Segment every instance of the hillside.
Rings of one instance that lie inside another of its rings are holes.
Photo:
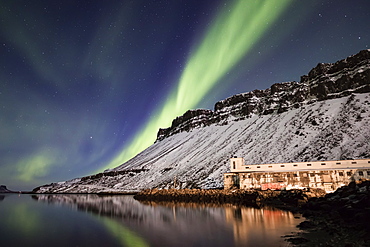
[[[370,158],[370,50],[363,50],[357,54],[334,63],[320,63],[306,75],[302,76],[300,82],[287,82],[275,84],[265,90],[255,90],[251,92],[236,95],[216,103],[214,110],[191,110],[174,120],[169,128],[159,130],[157,141],[151,146],[127,162],[107,172],[63,182],[38,187],[34,191],[40,193],[123,191],[130,192],[152,187],[163,188],[173,187],[180,188],[215,188],[223,186],[223,173],[229,170],[228,159],[233,156],[244,157],[248,164],[265,163],[366,158]]]

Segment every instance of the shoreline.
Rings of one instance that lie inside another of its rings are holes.
[[[210,205],[215,206],[229,204],[261,208],[265,207],[269,207],[301,214],[304,219],[297,227],[297,231],[282,237],[290,246],[303,246],[307,247],[318,246],[341,246],[345,247],[358,246],[370,246],[370,226],[367,221],[370,217],[370,181],[363,181],[361,182],[352,182],[347,186],[342,187],[332,193],[327,194],[323,191],[319,189],[293,190],[284,190],[280,191],[268,190],[263,191],[259,190],[248,190],[234,189],[230,190],[214,189],[149,189],[138,192],[116,192],[80,193],[45,193],[23,192],[9,192],[5,194],[50,194],[54,195],[63,194],[84,195],[95,194],[99,196],[132,195],[137,200],[145,204],[166,204],[170,203],[179,204]]]
[[[326,193],[321,190],[294,190],[278,191],[268,190],[264,191],[258,190],[247,190],[237,189],[233,190],[203,189],[147,189],[135,194],[133,198],[141,202],[157,202],[190,203],[225,204],[230,204],[257,207],[269,206],[290,211],[297,211],[299,207],[307,202],[309,198],[322,196]]]
[[[161,189],[150,189],[141,191],[134,196],[135,199],[143,203],[159,202],[160,203],[209,203],[217,205],[224,204],[231,204],[244,206],[271,207],[296,213],[300,213],[306,219],[297,226],[297,231],[289,235],[283,236],[284,240],[294,246],[302,246],[306,247],[321,246],[341,246],[345,247],[370,246],[370,226],[367,221],[370,217],[370,181],[357,182],[352,182],[347,186],[342,187],[332,193],[328,194],[319,190],[296,190],[282,191],[238,190],[229,190],[171,189],[165,190]]]

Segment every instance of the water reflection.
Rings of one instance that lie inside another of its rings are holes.
[[[301,221],[291,213],[272,209],[260,209],[228,205],[208,205],[177,203],[150,203],[144,204],[134,200],[132,196],[110,196],[88,195],[34,195],[33,199],[59,205],[67,205],[71,208],[81,211],[90,212],[103,217],[98,217],[101,222],[120,242],[124,246],[288,246],[280,237],[296,230],[295,226]]]
[[[96,246],[123,246],[116,238],[112,237],[112,233],[107,231],[107,228],[98,221],[96,215],[83,213],[58,205],[46,203],[42,203],[31,199],[30,195],[12,194],[1,195],[5,198],[0,204],[0,246],[12,247],[25,246],[29,247],[38,246],[51,246],[55,247],[74,246],[87,246],[91,247]]]

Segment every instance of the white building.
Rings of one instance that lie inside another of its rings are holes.
[[[248,189],[252,188],[265,190],[268,189],[292,189],[315,188],[319,188],[323,189],[327,192],[331,192],[342,186],[346,185],[352,181],[370,180],[370,159],[347,160],[325,161],[304,162],[265,164],[246,165],[243,158],[230,158],[230,167],[231,173],[224,173],[224,188],[227,189],[233,188]]]

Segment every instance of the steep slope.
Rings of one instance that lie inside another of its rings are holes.
[[[275,84],[270,88],[237,95],[216,103],[215,110],[192,110],[175,119],[170,128],[159,130],[156,143],[132,159],[118,167],[107,172],[69,181],[47,185],[34,189],[38,193],[60,192],[137,191],[141,189],[157,187],[162,188],[175,187],[180,188],[207,188],[222,187],[222,175],[229,170],[228,159],[232,156],[244,157],[249,164],[264,163],[310,161],[361,158],[370,158],[370,50],[364,50],[357,54],[332,64],[319,64],[298,82],[290,82]]]

